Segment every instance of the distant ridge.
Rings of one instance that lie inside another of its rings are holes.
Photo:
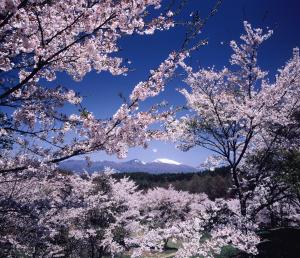
[[[161,159],[157,159],[151,162],[144,162],[137,159],[130,160],[125,162],[103,161],[96,161],[92,162],[91,166],[88,166],[86,160],[68,160],[60,163],[59,166],[62,169],[69,170],[77,173],[81,173],[85,171],[91,173],[99,171],[103,171],[105,167],[109,167],[119,172],[142,172],[154,174],[171,173],[185,173],[196,172],[200,170],[191,166],[182,164],[176,161],[168,159],[162,158]]]

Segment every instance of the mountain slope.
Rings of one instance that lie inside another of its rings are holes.
[[[169,173],[184,173],[195,172],[198,170],[193,167],[179,163],[179,162],[167,159],[158,159],[151,162],[146,163],[136,159],[125,162],[103,161],[98,161],[92,162],[91,166],[87,166],[86,160],[70,160],[59,163],[59,168],[72,171],[79,173],[81,173],[86,170],[88,173],[92,173],[96,171],[103,171],[105,167],[109,167],[114,169],[120,172],[142,172],[154,174]]]

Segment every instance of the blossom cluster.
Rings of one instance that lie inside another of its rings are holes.
[[[13,256],[20,252],[28,256],[36,255],[45,257],[62,256],[70,255],[76,257],[81,257],[84,253],[89,256],[96,255],[107,255],[112,256],[126,253],[132,257],[142,257],[146,254],[154,254],[164,251],[168,242],[174,242],[178,244],[177,257],[187,257],[205,255],[205,257],[212,257],[220,252],[224,246],[230,245],[236,248],[253,254],[257,252],[255,247],[259,240],[255,233],[255,225],[245,221],[232,207],[233,201],[219,199],[211,202],[205,194],[192,194],[171,189],[156,188],[143,193],[137,189],[137,185],[126,177],[119,180],[113,179],[113,170],[107,169],[104,172],[78,175],[70,174],[60,171],[54,171],[51,176],[47,173],[19,173],[18,177],[9,175],[1,176],[0,206],[2,213],[0,236],[0,254],[4,256]]]
[[[66,72],[76,80],[80,80],[89,72],[93,70],[98,72],[107,71],[114,75],[125,74],[127,70],[117,53],[119,49],[119,40],[123,35],[140,34],[151,34],[158,30],[166,30],[174,26],[174,13],[170,9],[152,14],[150,10],[161,9],[161,0],[146,1],[142,0],[130,1],[89,1],[85,0],[49,1],[32,0],[28,1],[8,1],[2,0],[0,6],[0,35],[2,39],[0,43],[0,59],[1,81],[0,99],[1,113],[1,141],[5,142],[4,154],[0,156],[0,169],[3,173],[25,169],[38,170],[40,166],[55,163],[73,156],[98,151],[104,151],[122,158],[127,154],[128,148],[135,146],[146,146],[149,139],[148,126],[152,123],[166,118],[169,113],[157,114],[152,110],[138,113],[139,101],[158,94],[163,89],[167,79],[173,75],[175,69],[186,54],[173,52],[156,70],[151,72],[150,78],[142,83],[144,87],[136,86],[132,94],[132,103],[122,105],[111,119],[99,119],[82,106],[82,96],[67,87],[45,86],[44,81],[54,81],[58,72]],[[66,113],[63,108],[67,105],[74,105],[73,114]]]

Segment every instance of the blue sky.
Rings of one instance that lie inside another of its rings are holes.
[[[223,0],[218,13],[208,21],[201,35],[201,39],[208,39],[209,44],[193,54],[193,57],[188,61],[195,65],[201,67],[214,66],[219,69],[228,64],[228,60],[231,54],[229,43],[232,39],[238,40],[243,30],[242,23],[245,19],[255,27],[268,28],[275,30],[273,36],[263,46],[260,51],[259,62],[262,68],[269,71],[272,80],[277,69],[284,65],[285,61],[291,56],[293,47],[300,46],[300,17],[299,13],[300,5],[300,0]],[[184,35],[184,29],[179,27],[166,32],[160,32],[150,36],[140,36],[136,35],[120,39],[121,50],[119,55],[131,61],[130,68],[134,69],[126,76],[112,76],[107,73],[99,73],[92,72],[79,82],[75,82],[68,76],[63,74],[59,75],[56,83],[67,86],[81,93],[84,97],[83,104],[99,118],[108,118],[115,112],[122,102],[118,95],[120,93],[127,97],[138,82],[146,79],[150,69],[155,69],[168,55],[173,50],[177,50],[181,45]],[[169,158],[187,164],[197,166],[210,154],[207,150],[196,148],[187,152],[183,152],[176,149],[173,143],[152,142],[148,149],[136,148],[130,150],[127,160],[136,158],[145,161],[149,161],[159,158]],[[173,80],[162,95],[147,102],[143,105],[147,106],[165,99],[171,104],[177,105],[184,104],[184,99],[175,89],[184,85],[178,80]],[[182,15],[188,14],[192,11],[198,10],[203,17],[207,15],[215,0],[190,0],[187,8]],[[91,154],[92,160],[118,160],[113,156],[109,156],[102,152]]]

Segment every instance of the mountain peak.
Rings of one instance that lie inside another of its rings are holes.
[[[156,159],[152,162],[161,163],[162,163],[174,165],[180,165],[182,164],[178,162],[170,159],[164,158],[158,158],[160,159]]]
[[[145,162],[138,159],[133,159],[128,161],[127,162],[127,163],[136,164],[147,164]]]
[[[74,161],[76,160],[70,160],[65,162],[61,162],[59,165],[61,169],[65,169],[71,171],[81,173],[86,170],[90,173],[97,171],[104,171],[105,167],[109,167],[117,171],[122,172],[140,172],[156,174],[165,173],[184,173],[197,172],[196,168],[186,165],[180,163],[174,160],[164,158],[160,158],[155,160],[151,162],[146,163],[140,160],[136,159],[130,160],[125,162],[107,161],[96,161],[92,162],[91,166],[87,166],[86,161],[82,160]]]

